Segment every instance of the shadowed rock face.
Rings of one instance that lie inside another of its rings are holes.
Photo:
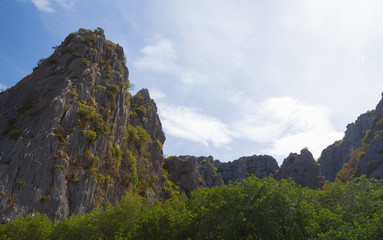
[[[336,174],[342,169],[343,165],[349,161],[351,153],[362,146],[363,139],[369,129],[374,117],[372,112],[367,112],[367,113],[360,115],[357,120],[353,123],[347,125],[347,129],[345,135],[343,139],[332,144],[322,151],[319,161],[321,172],[325,179],[331,182],[335,180]]]
[[[212,157],[179,156],[180,157],[170,157],[164,160],[164,169],[168,171],[170,180],[171,180],[178,186],[180,193],[185,193],[189,195],[191,191],[198,187],[210,187],[222,185],[223,183],[221,174],[217,172],[217,169],[214,165],[214,161]]]
[[[235,182],[236,181],[242,180],[248,177],[253,175],[259,178],[269,177],[273,175],[277,169],[279,169],[277,162],[273,157],[265,155],[254,155],[249,157],[242,157],[238,159],[231,162],[223,163],[216,161],[215,165],[217,168],[219,173],[221,173],[223,177],[224,183],[228,183],[231,181]]]
[[[62,219],[73,213],[86,213],[96,206],[116,202],[126,191],[137,192],[148,197],[156,197],[161,194],[162,178],[162,145],[165,140],[155,103],[151,100],[147,90],[141,90],[132,98],[129,92],[130,85],[122,47],[106,40],[102,28],[95,31],[81,29],[77,32],[70,34],[61,45],[30,74],[13,87],[0,94],[0,217],[14,218],[16,214],[24,216],[35,211],[46,214],[51,218]]]
[[[320,176],[320,171],[319,167],[317,163],[314,159],[312,154],[307,149],[303,149],[300,154],[292,153],[284,160],[279,170],[275,176],[277,180],[292,178],[295,182],[303,187],[307,186],[313,189],[320,188],[323,184],[323,179],[321,175]]]
[[[340,141],[330,146],[323,151],[319,161],[321,168],[322,175],[326,177],[326,180],[333,181],[337,178],[342,181],[346,181],[351,177],[365,175],[370,178],[383,178],[383,105],[383,100],[381,100],[374,111],[370,111],[359,116],[355,123],[349,124],[345,133],[345,137]]]
[[[248,157],[243,157],[232,162],[221,162],[218,160],[213,160],[213,157],[200,157],[188,156],[170,157],[165,160],[164,164],[164,168],[168,171],[170,179],[179,187],[180,192],[184,192],[188,194],[197,187],[211,187],[228,183],[231,181],[233,182],[240,181],[252,175],[259,178],[272,176],[278,168],[278,165],[275,159],[269,156],[254,156]]]

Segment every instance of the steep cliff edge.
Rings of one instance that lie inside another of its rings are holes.
[[[383,178],[383,109],[383,100],[381,100],[373,111],[369,111],[366,113],[359,116],[355,123],[349,124],[345,133],[345,137],[341,140],[330,146],[323,151],[319,161],[322,174],[330,181],[334,181],[336,178],[342,181],[346,181],[351,177],[365,175],[370,178],[375,178],[379,179]]]
[[[373,112],[368,112],[359,116],[355,123],[348,124],[347,127],[344,138],[327,147],[327,148],[322,151],[319,161],[321,172],[325,179],[329,181],[334,181],[338,172],[342,169],[343,165],[349,161],[351,153],[362,146],[363,139],[371,125],[373,118]]]
[[[130,85],[122,47],[106,40],[102,28],[94,31],[81,29],[75,33],[71,33],[49,58],[40,61],[33,73],[23,79],[15,86],[0,94],[0,217],[12,218],[16,215],[24,216],[34,212],[46,213],[50,218],[63,219],[73,212],[82,214],[97,206],[102,206],[117,201],[126,191],[135,192],[150,197],[157,197],[163,194],[162,188],[165,181],[162,172],[162,148],[165,138],[157,113],[157,109],[147,90],[141,90],[132,98],[129,91]]]

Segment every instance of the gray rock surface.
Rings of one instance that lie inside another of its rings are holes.
[[[303,187],[308,187],[314,189],[320,188],[323,184],[323,178],[320,174],[320,170],[318,164],[314,159],[310,151],[306,149],[302,149],[300,154],[292,153],[285,159],[284,159],[283,163],[280,168],[277,172],[275,176],[276,180],[292,178],[295,182]]]
[[[218,186],[223,184],[222,177],[221,173],[217,173],[217,169],[214,165],[214,161],[211,156],[207,157],[181,156],[177,157],[173,156],[174,157],[168,157],[164,162],[164,169],[168,171],[170,180],[171,180],[178,186],[180,193],[185,193],[189,195],[191,191],[192,191],[198,187],[209,187]]]
[[[164,168],[168,171],[170,179],[179,187],[180,192],[184,192],[188,194],[197,187],[211,187],[228,183],[231,181],[233,182],[240,181],[252,175],[260,178],[272,176],[278,168],[278,165],[276,160],[270,156],[257,156],[256,155],[249,157],[243,157],[237,160],[230,162],[221,162],[218,160],[213,160],[213,157],[200,157],[188,156],[170,157],[165,160],[164,164]]]
[[[359,116],[355,123],[349,124],[346,131],[343,139],[330,146],[323,151],[319,161],[322,173],[328,181],[333,181],[337,178],[342,181],[346,181],[350,178],[365,175],[370,178],[383,179],[383,104],[383,99],[377,105],[375,110],[366,113]]]
[[[157,197],[161,192],[162,145],[165,139],[157,113],[157,109],[147,90],[140,91],[132,99],[129,92],[130,84],[122,47],[106,40],[102,28],[93,31],[81,29],[77,32],[70,34],[61,45],[57,47],[52,55],[40,63],[33,73],[26,77],[13,87],[0,94],[0,217],[12,219],[17,215],[25,216],[34,212],[46,213],[50,218],[62,219],[73,213],[86,213],[96,206],[103,206],[116,201],[127,191],[137,192],[148,197]]]
[[[234,161],[225,163],[217,161],[215,163],[216,168],[217,166],[218,171],[223,177],[224,183],[228,184],[231,180],[233,182],[241,180],[253,175],[259,178],[269,177],[273,175],[277,169],[279,169],[277,161],[273,157],[266,155],[255,155],[248,157],[242,157]]]
[[[343,166],[343,165],[349,161],[351,153],[362,146],[363,139],[371,124],[373,120],[373,112],[368,112],[359,116],[355,123],[348,124],[347,127],[344,138],[342,140],[338,141],[324,149],[321,154],[320,158],[318,161],[320,165],[321,173],[325,178],[327,180],[331,182],[335,180],[336,175]]]

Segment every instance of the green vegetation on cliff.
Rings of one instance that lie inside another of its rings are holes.
[[[322,190],[316,190],[298,187],[292,180],[282,180],[278,182],[271,178],[260,179],[251,177],[242,182],[211,188],[199,188],[192,192],[190,198],[174,196],[164,202],[154,202],[137,195],[128,194],[116,205],[105,210],[95,209],[85,216],[75,215],[61,222],[52,222],[44,215],[37,214],[33,217],[19,218],[13,222],[0,226],[0,239],[7,239],[381,239],[383,230],[383,187],[380,181],[372,179],[360,178],[354,179],[345,184],[339,181],[325,185]]]

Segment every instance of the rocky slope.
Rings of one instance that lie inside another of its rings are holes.
[[[323,184],[324,180],[320,173],[320,169],[317,162],[314,159],[312,154],[306,149],[302,149],[300,154],[292,153],[284,160],[282,165],[275,175],[276,180],[287,179],[291,177],[295,182],[303,187],[307,186],[313,189],[321,188]]]
[[[330,181],[334,181],[336,178],[342,181],[346,181],[351,177],[365,175],[370,178],[383,178],[383,136],[383,100],[381,100],[376,107],[376,109],[368,112],[359,116],[355,123],[349,124],[345,133],[345,136],[342,140],[335,143],[324,150],[319,160],[322,174]]]
[[[344,164],[348,162],[350,158],[350,154],[362,146],[363,139],[369,129],[374,117],[372,112],[367,112],[367,113],[360,115],[357,120],[353,123],[347,125],[347,129],[345,135],[343,139],[334,143],[322,151],[319,161],[321,172],[325,179],[329,181],[334,181],[337,173],[341,170]]]
[[[145,88],[132,97],[129,91],[130,86],[128,70],[125,65],[125,59],[122,47],[106,40],[102,28],[94,31],[81,29],[75,33],[71,33],[49,58],[40,61],[33,73],[26,77],[15,86],[0,94],[0,217],[12,218],[17,214],[24,216],[35,211],[45,213],[51,218],[62,219],[73,213],[85,213],[97,206],[107,205],[116,201],[127,191],[139,193],[148,197],[156,197],[165,194],[162,190],[163,185],[168,182],[162,173],[162,148],[165,138],[157,112],[156,105]]]

